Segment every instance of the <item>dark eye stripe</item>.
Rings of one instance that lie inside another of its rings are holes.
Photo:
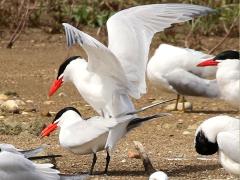
[[[62,109],[56,114],[56,115],[52,122],[52,123],[56,122],[54,121],[58,119],[62,116],[62,114],[70,110],[74,111],[78,114],[79,114],[80,117],[82,115],[80,113],[76,108],[72,107],[66,107]]]
[[[68,64],[72,61],[77,59],[78,58],[82,58],[79,56],[72,56],[68,58],[67,58],[60,66],[58,71],[57,80],[61,74],[63,74]]]

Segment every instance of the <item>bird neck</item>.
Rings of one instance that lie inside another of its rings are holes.
[[[87,62],[85,60],[81,59],[81,60],[72,61],[67,67],[65,71],[64,72],[64,79],[65,81],[69,81],[75,84],[76,82],[81,81],[81,77],[82,78],[85,76],[87,68]]]

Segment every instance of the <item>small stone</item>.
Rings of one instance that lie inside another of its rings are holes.
[[[30,113],[26,112],[23,111],[21,114],[24,115],[28,115]]]
[[[57,95],[60,97],[66,97],[68,95],[66,93],[62,92]]]
[[[1,119],[5,118],[5,116],[0,116],[0,120]]]
[[[138,152],[128,151],[128,156],[129,158],[133,158],[140,159],[141,158],[139,153]]]
[[[191,103],[190,102],[186,102],[184,103],[185,109],[186,110],[190,110],[191,111],[193,107]],[[175,103],[173,104],[171,104],[165,107],[165,110],[171,111],[175,110]],[[177,108],[177,110],[183,110],[183,103],[181,102],[179,102]]]
[[[4,94],[0,94],[0,100],[5,101],[8,99],[8,96]]]
[[[1,110],[6,111],[4,112],[15,113],[19,113],[19,107],[16,102],[15,100],[8,100],[4,102],[1,106]]]
[[[182,135],[183,134],[184,135],[188,135],[192,133],[188,131],[183,131]]]
[[[125,163],[126,161],[126,159],[124,159],[120,162]]]
[[[19,100],[15,100],[15,102],[16,102],[18,106],[22,106],[27,104],[23,101],[18,99]]]
[[[32,100],[28,100],[25,102],[29,103],[33,103],[33,101]]]
[[[43,104],[48,105],[54,104],[54,101],[44,101]]]

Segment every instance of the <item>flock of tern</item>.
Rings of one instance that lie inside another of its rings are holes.
[[[49,136],[55,129],[60,128],[59,139],[60,145],[74,153],[81,154],[93,154],[92,164],[90,168],[90,174],[92,174],[97,160],[96,152],[105,150],[107,154],[104,173],[107,173],[110,160],[111,151],[119,140],[128,132],[143,122],[166,115],[167,113],[152,114],[145,117],[139,117],[131,98],[138,99],[147,92],[145,75],[158,88],[162,88],[177,94],[176,110],[180,96],[198,96],[223,99],[236,106],[240,106],[240,70],[239,51],[225,51],[215,56],[206,54],[190,49],[164,44],[160,45],[151,59],[148,59],[150,46],[154,34],[168,28],[173,24],[187,21],[199,16],[205,15],[212,12],[211,8],[196,5],[182,4],[153,4],[149,5],[138,6],[123,10],[110,17],[107,22],[108,36],[108,47],[89,35],[67,23],[63,23],[66,35],[67,43],[69,47],[77,43],[82,47],[88,56],[87,60],[77,56],[68,57],[59,67],[58,74],[49,91],[51,97],[65,82],[72,82],[85,100],[98,112],[99,116],[84,119],[79,111],[73,107],[65,107],[58,112],[52,122],[41,133],[42,137]],[[240,123],[239,119],[227,116],[217,116],[204,121],[196,131],[195,144],[196,151],[203,155],[210,155],[218,152],[220,161],[223,167],[229,172],[236,175],[240,175],[240,143],[239,139]],[[4,180],[26,179],[31,180],[83,179],[83,176],[62,176],[59,171],[52,168],[52,164],[36,164],[27,158],[35,156],[39,149],[31,151],[21,151],[10,145],[0,145],[0,177]],[[151,180],[168,179],[167,175],[162,172],[156,172],[150,178]],[[148,106],[142,110],[152,107]]]

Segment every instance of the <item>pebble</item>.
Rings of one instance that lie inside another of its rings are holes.
[[[16,102],[18,106],[22,106],[27,104],[23,101],[18,99],[14,101]]]
[[[120,162],[125,163],[126,161],[126,159],[124,159]]]
[[[4,102],[1,106],[1,110],[6,111],[4,112],[15,113],[19,113],[19,107],[15,100],[8,100]]]
[[[192,103],[188,102],[183,103],[186,105],[185,106],[185,110],[190,110],[190,112],[193,108]],[[165,107],[165,110],[172,111],[173,111],[175,107],[175,103],[171,104]],[[181,101],[180,103],[178,103],[177,111],[178,110],[183,110],[183,104]]]
[[[137,152],[132,151],[128,151],[128,156],[129,158],[133,158],[140,159],[141,158],[139,153]]]
[[[0,100],[5,101],[8,99],[8,96],[4,94],[0,94]]]
[[[43,104],[48,105],[54,104],[54,101],[44,101]]]
[[[68,95],[66,93],[62,92],[57,95],[60,97],[66,97]]]
[[[33,103],[33,101],[32,100],[28,100],[25,102],[29,103]]]
[[[23,111],[21,114],[24,115],[28,115],[30,113],[26,112]]]
[[[6,116],[0,116],[0,119],[2,119]]]
[[[183,131],[182,135],[183,134],[184,135],[188,135],[192,133],[188,131]]]

